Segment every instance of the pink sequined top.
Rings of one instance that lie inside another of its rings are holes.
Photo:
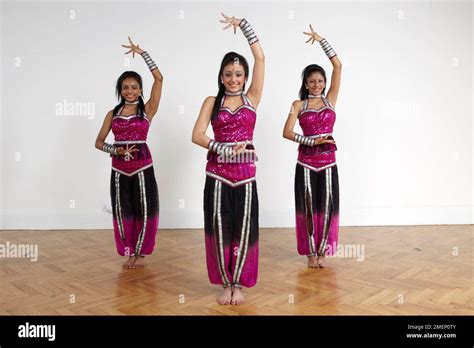
[[[328,139],[334,140],[332,133],[336,118],[336,114],[334,108],[324,96],[322,99],[325,106],[319,109],[308,109],[308,98],[304,101],[298,116],[299,123],[303,131],[303,135],[308,137],[315,138],[328,135]],[[335,164],[336,162],[335,152],[337,148],[335,144],[323,144],[312,147],[300,144],[298,148],[298,163],[310,169],[318,171]]]
[[[143,119],[138,115],[131,115],[125,116],[121,115],[123,106],[113,118],[112,123],[112,131],[115,137],[114,145],[118,147],[138,149],[140,151],[132,152],[128,155],[112,155],[112,169],[120,173],[131,176],[153,165],[151,153],[146,143],[150,122],[146,114],[144,115]]]
[[[223,107],[225,96],[222,99],[220,108],[215,118],[211,122],[215,141],[235,145],[238,143],[248,141],[247,150],[254,150],[253,142],[253,133],[256,121],[256,112],[249,99],[245,94],[242,94],[243,104],[233,111],[227,107]],[[231,186],[235,187],[255,180],[256,172],[256,167],[255,162],[257,159],[255,155],[236,155],[228,157],[220,156],[214,152],[209,151],[207,157],[206,174]]]

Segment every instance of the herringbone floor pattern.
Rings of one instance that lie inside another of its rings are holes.
[[[121,264],[124,260],[116,254],[111,230],[25,231],[0,231],[0,244],[38,244],[39,258],[36,263],[24,258],[0,258],[0,315],[278,315],[408,314],[415,315],[449,315],[474,314],[473,279],[473,226],[353,227],[340,228],[340,245],[360,244],[364,246],[364,260],[359,262],[356,257],[328,257],[325,269],[310,269],[306,267],[306,259],[296,254],[294,229],[260,229],[260,260],[259,281],[256,287],[245,290],[247,302],[241,306],[220,306],[214,301],[221,288],[208,284],[202,230],[159,230],[155,254],[147,258],[147,268],[140,270],[121,270]]]

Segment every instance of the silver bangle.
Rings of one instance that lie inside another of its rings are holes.
[[[143,51],[141,55],[145,61],[151,72],[153,69],[157,69],[157,67],[155,63],[148,53],[149,52]]]
[[[106,143],[104,143],[102,147],[102,149],[103,151],[114,155],[118,155],[118,148],[116,146]]]
[[[259,41],[253,29],[249,23],[247,22],[245,18],[243,19],[242,19],[239,25],[244,35],[247,39],[250,46],[251,45]]]
[[[300,134],[295,133],[294,140],[294,141],[303,145],[310,146],[314,146],[315,142],[315,139],[300,135]]]
[[[333,48],[330,45],[325,38],[324,38],[320,40],[320,44],[329,59],[337,55]]]
[[[233,147],[229,145],[219,142],[217,142],[213,140],[211,140],[209,144],[209,150],[218,154],[232,155],[233,153]]]

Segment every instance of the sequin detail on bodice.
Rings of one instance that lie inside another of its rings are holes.
[[[248,150],[255,150],[252,144],[254,128],[256,123],[256,112],[249,99],[245,94],[242,94],[243,104],[233,111],[229,107],[224,107],[225,95],[222,99],[220,108],[215,118],[211,122],[212,127],[214,134],[214,140],[218,142],[231,143],[250,141],[246,148]],[[227,184],[234,187],[255,180],[256,172],[255,157],[248,156],[244,160],[243,156],[238,157],[237,163],[229,163],[229,161],[222,161],[223,157],[209,151],[207,158],[206,173],[207,175],[222,181]]]
[[[120,173],[131,176],[139,172],[152,166],[153,164],[151,153],[146,143],[150,122],[146,113],[143,118],[139,115],[131,115],[125,116],[121,114],[123,106],[113,118],[112,123],[112,131],[115,138],[114,145],[118,147],[138,149],[140,151],[132,152],[128,155],[112,155],[112,168]]]
[[[325,106],[319,109],[314,109],[308,108],[308,99],[304,100],[303,104],[298,116],[299,124],[303,131],[303,135],[308,137],[315,138],[319,136],[324,136],[329,135],[328,139],[334,140],[332,134],[336,118],[336,114],[334,109],[326,98],[322,98]],[[335,152],[337,148],[335,144],[325,144],[314,146],[312,147],[300,144],[298,148],[298,162],[312,170],[325,168],[336,163],[336,159]]]

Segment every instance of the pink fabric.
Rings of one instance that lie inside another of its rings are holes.
[[[139,115],[123,116],[118,116],[118,115],[113,118],[112,125],[112,131],[115,136],[115,141],[136,141],[141,140],[146,141],[150,123],[146,118],[142,119]]]
[[[310,166],[317,168],[336,162],[336,159],[335,152],[329,152],[318,154],[306,154],[302,151],[299,151],[298,157],[298,161],[299,161]]]
[[[323,240],[324,214],[320,213],[315,213],[313,216],[313,223],[315,232],[312,236],[308,236],[308,232],[305,214],[300,214],[296,213],[296,224],[297,246],[298,253],[301,255],[307,255],[311,254],[309,244],[309,237],[313,239],[316,248],[315,251],[318,252],[322,241]],[[328,227],[329,231],[326,244],[326,250],[325,255],[334,255],[337,250],[339,219],[339,215],[335,213],[329,220],[329,225]]]
[[[125,240],[121,240],[117,219],[113,217],[114,234],[117,251],[121,256],[130,256],[135,254],[135,247],[137,244],[138,238],[143,226],[143,219],[138,219],[123,217],[122,219],[124,228]],[[140,255],[151,255],[154,249],[157,230],[159,222],[159,214],[147,218],[144,241],[141,250]]]
[[[253,133],[256,121],[256,113],[252,107],[244,104],[238,108],[233,112],[228,108],[221,108],[217,116],[211,123],[213,129],[215,141],[222,142],[235,142],[249,140],[253,140]]]
[[[244,99],[244,104],[232,112],[229,108],[222,107],[218,113],[216,118],[210,121],[213,129],[215,141],[220,142],[231,142],[252,141],[254,128],[256,123],[256,113],[252,106],[247,104],[246,99]],[[234,183],[256,177],[256,167],[254,159],[244,163],[219,163],[218,158],[215,154],[208,154],[208,160],[205,171],[226,179]],[[246,149],[253,149],[253,146],[249,145]]]
[[[249,246],[247,252],[245,262],[242,269],[239,284],[245,287],[251,287],[256,284],[258,276],[258,253],[259,255],[258,242],[256,244]],[[219,269],[219,265],[216,252],[217,248],[214,238],[206,234],[205,238],[206,258],[209,279],[212,284],[224,285],[221,275]],[[228,278],[232,281],[237,258],[237,253],[233,252],[234,250],[238,250],[240,243],[233,242],[228,246],[224,246],[224,255],[225,263],[224,268]]]
[[[146,141],[150,123],[146,117],[142,118],[137,115],[125,116],[116,115],[112,121],[112,131],[115,137],[115,142],[126,141],[130,142],[139,141]],[[132,152],[130,157],[119,155],[111,155],[113,168],[126,173],[131,174],[135,173],[141,169],[150,166],[153,162],[151,153],[146,143],[117,144],[116,142],[115,146],[125,148],[134,146],[134,149],[140,150],[136,152]]]
[[[302,110],[299,115],[299,123],[303,131],[303,136],[309,136],[328,133],[332,133],[336,117],[335,111],[331,108],[327,106],[316,111],[312,109]],[[335,152],[337,149],[335,145],[334,146],[320,145],[329,150],[325,152],[312,151],[306,146],[300,145],[298,149],[298,161],[299,161],[313,167],[317,168],[336,162]]]
[[[116,156],[112,155],[112,167],[128,174],[134,173],[152,164],[153,162],[151,153],[146,143],[139,144],[128,144],[129,147],[135,145],[134,149],[139,149],[139,152],[134,152],[130,155],[134,157],[130,157],[128,161],[126,156]],[[117,144],[114,146],[126,148],[128,145],[121,144]]]
[[[303,131],[303,135],[307,136],[326,133],[332,133],[336,118],[336,114],[334,110],[328,107],[325,107],[316,112],[312,109],[303,110],[299,116],[299,123]]]

